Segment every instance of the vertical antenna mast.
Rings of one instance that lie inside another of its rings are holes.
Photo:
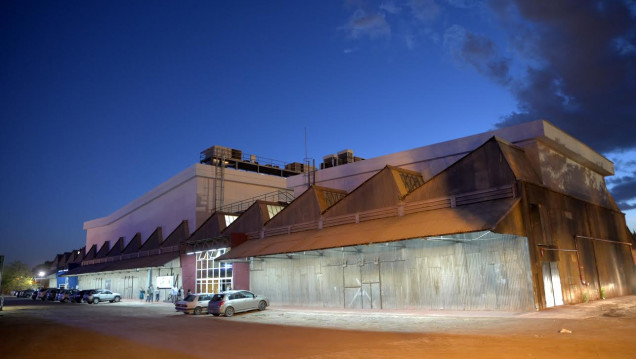
[[[305,126],[304,131],[305,148],[305,157],[306,159],[308,154],[307,147],[307,133],[306,128]]]
[[[309,163],[307,156],[307,134],[306,127],[304,127],[304,141],[305,151],[304,162],[305,162],[303,171],[307,177],[307,188],[311,187],[310,186],[310,182]]]

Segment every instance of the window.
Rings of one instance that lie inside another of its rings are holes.
[[[324,192],[324,197],[327,207],[330,207],[341,199],[345,196],[343,193],[339,193],[327,191]]]
[[[234,215],[225,215],[225,219],[226,227],[230,225],[232,222],[238,218],[238,216]]]
[[[215,260],[227,251],[227,248],[220,248],[198,253],[196,255],[197,264],[196,265],[196,293],[218,293],[231,286],[232,280],[232,264],[228,263],[222,263]]]
[[[400,176],[404,184],[407,189],[408,193],[412,192],[412,191],[421,186],[424,182],[422,177],[411,174],[400,172]]]
[[[280,212],[283,208],[282,206],[271,205],[267,205],[268,212],[269,216],[270,219]]]

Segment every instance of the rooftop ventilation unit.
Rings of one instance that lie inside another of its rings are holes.
[[[353,151],[349,149],[344,150],[340,151],[336,154],[330,154],[323,157],[323,162],[320,167],[322,169],[338,166],[364,160],[363,158],[354,156]]]

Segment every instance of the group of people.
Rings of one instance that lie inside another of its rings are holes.
[[[140,288],[140,294],[139,299],[142,300],[145,298],[146,302],[152,302],[154,297],[154,302],[158,302],[160,298],[160,292],[154,289],[151,283],[146,290]],[[170,300],[174,303],[184,298],[184,291],[182,287],[178,289],[174,286],[171,290],[171,295]],[[191,294],[191,290],[188,288],[187,296]]]
[[[178,301],[183,299],[184,297],[184,292],[182,287],[181,286],[178,290],[175,285],[175,287],[172,287],[171,294],[171,298],[173,303],[175,303]],[[190,294],[190,290],[188,290],[188,294]]]
[[[159,291],[155,291],[153,286],[151,285],[144,291],[142,288],[140,291],[140,299],[144,299],[144,296],[147,303],[148,302],[152,302],[154,297],[154,301],[159,301],[160,292]]]

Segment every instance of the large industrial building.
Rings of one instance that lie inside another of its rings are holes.
[[[62,277],[76,277],[79,288],[104,287],[121,292],[127,299],[148,285],[169,280],[162,288],[177,286],[200,292],[215,292],[231,288],[246,288],[269,296],[273,304],[366,309],[437,309],[526,311],[630,294],[634,287],[631,237],[623,216],[606,187],[605,177],[613,175],[613,163],[546,121],[537,121],[370,159],[357,158],[348,150],[326,156],[318,171],[306,164],[264,165],[253,156],[243,157],[240,151],[214,147],[202,152],[201,161],[123,208],[106,217],[84,223],[88,238],[80,267],[63,272]]]
[[[159,286],[161,299],[166,298],[172,286],[195,290],[197,283],[194,256],[188,256],[182,250],[184,242],[190,238],[190,234],[204,223],[212,213],[223,210],[239,212],[256,199],[272,199],[290,202],[294,192],[286,188],[286,176],[298,174],[303,166],[286,169],[275,161],[249,155],[244,156],[241,151],[219,146],[214,146],[202,152],[200,162],[191,166],[127,205],[105,217],[85,222],[83,227],[87,231],[85,252],[81,260],[81,267],[72,269],[58,264],[60,278],[77,278],[74,282],[78,288],[105,288],[117,291],[125,298],[134,298],[151,284],[155,287]],[[58,279],[58,283],[67,283],[69,279]]]

